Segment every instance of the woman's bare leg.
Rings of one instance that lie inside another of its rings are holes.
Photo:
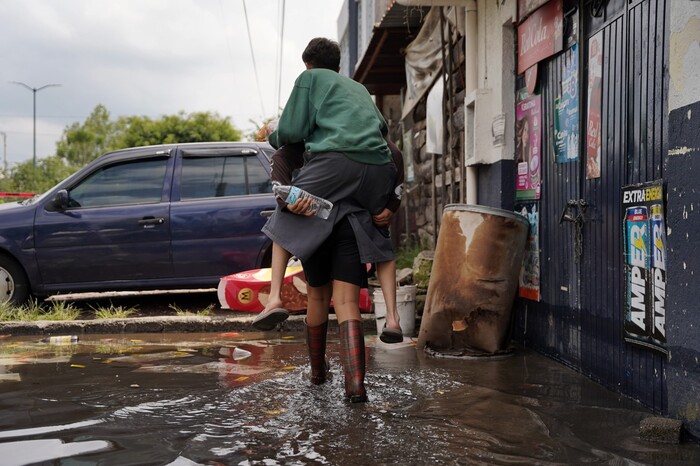
[[[305,321],[305,337],[309,356],[310,366],[310,379],[312,384],[319,385],[326,381],[329,369],[326,357],[326,338],[327,334],[329,306],[331,291],[331,284],[329,283],[321,287],[307,287],[308,294],[307,317]]]
[[[307,286],[307,314],[306,321],[307,325],[314,327],[322,324],[328,321],[329,309],[332,290],[332,286],[330,282],[329,283],[320,287]]]

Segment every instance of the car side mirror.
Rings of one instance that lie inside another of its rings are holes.
[[[62,211],[66,210],[69,206],[69,196],[67,190],[61,188],[56,194],[52,200],[50,204],[51,210]]]

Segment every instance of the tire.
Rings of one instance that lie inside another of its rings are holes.
[[[270,245],[265,251],[264,255],[263,253],[263,258],[260,265],[260,268],[270,268],[271,266],[272,252],[272,245]]]
[[[14,259],[0,254],[0,303],[8,303],[16,306],[20,306],[24,304],[29,300],[30,294],[29,282],[23,269]]]

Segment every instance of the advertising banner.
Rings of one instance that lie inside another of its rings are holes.
[[[545,4],[549,0],[518,0],[518,17],[520,22],[536,9]]]
[[[516,109],[516,160],[517,168],[516,191],[516,200],[534,200],[540,198],[541,176],[541,96],[535,95],[517,104]]]
[[[624,336],[626,341],[652,348],[665,353],[666,334],[665,329],[666,249],[665,227],[663,201],[663,187],[662,180],[642,184],[623,187],[622,194],[625,282],[625,302]]]
[[[569,162],[578,160],[579,134],[579,128],[578,70],[578,45],[573,45],[564,58],[564,63],[560,94],[555,100],[555,111],[554,128],[555,141],[554,150],[556,162],[561,163]]]
[[[539,216],[537,203],[533,202],[516,204],[515,211],[521,214],[527,218],[530,224],[528,239],[519,279],[519,296],[523,298],[535,301],[540,301],[540,268],[539,245]]]
[[[586,137],[586,179],[599,178],[601,173],[601,127],[602,79],[603,43],[603,31],[600,31],[589,40],[589,50],[588,91],[587,114]]]
[[[426,102],[426,152],[434,154],[443,154],[443,96],[444,88],[443,79],[437,78],[428,95]]]
[[[413,132],[411,130],[403,132],[403,141],[402,152],[404,159],[404,164],[406,172],[405,175],[405,180],[408,184],[414,182],[415,178],[415,172],[413,160]]]
[[[540,61],[559,52],[563,49],[563,15],[562,0],[550,0],[547,4],[534,11],[530,17],[518,26],[518,60],[517,73],[521,74]]]

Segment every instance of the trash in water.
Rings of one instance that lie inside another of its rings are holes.
[[[65,363],[69,362],[71,357],[67,355],[68,356],[59,356],[50,358],[46,357],[30,356],[26,357],[4,358],[0,358],[0,366],[10,366],[28,364],[54,364]]]
[[[0,375],[0,382],[7,381],[21,382],[21,377],[19,373],[3,373],[1,374]]]
[[[286,409],[276,409],[274,410],[269,410],[265,411],[264,410],[265,414],[272,415],[277,415],[286,412]]]
[[[123,356],[115,357],[105,361],[108,363],[116,362],[125,363],[131,363],[142,364],[162,360],[189,357],[193,357],[192,353],[177,351],[165,351],[167,352],[139,354],[134,354],[127,356]]]
[[[60,344],[73,344],[79,342],[79,336],[75,335],[61,335],[59,336],[51,336],[41,339],[41,343],[55,344],[53,345]]]
[[[222,347],[219,351],[220,355],[234,360],[235,361],[241,360],[249,357],[253,354],[246,350],[242,349],[238,347]]]
[[[153,366],[142,366],[133,371],[139,373],[145,372],[150,373],[218,373],[221,375],[243,375],[247,376],[265,373],[272,369],[262,367],[242,365],[216,361],[208,363],[195,365],[181,365],[177,366],[172,364]]]

